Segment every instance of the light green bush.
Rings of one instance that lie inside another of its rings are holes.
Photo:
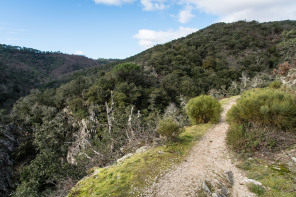
[[[221,104],[214,98],[210,96],[204,95],[190,99],[186,106],[186,111],[189,118],[193,125],[194,124],[198,124],[212,122],[212,123],[216,123],[218,122],[220,118],[220,114],[222,110]]]
[[[236,105],[229,110],[227,117],[230,122],[242,123],[246,123],[251,122],[259,125],[266,126],[273,126],[280,129],[287,130],[291,130],[295,129],[296,125],[296,101],[295,96],[289,93],[279,89],[265,88],[267,89],[255,89],[245,92],[238,101]]]
[[[282,84],[283,83],[279,80],[275,80],[269,84],[268,87],[270,88],[277,89],[281,88]]]
[[[291,131],[295,132],[296,120],[296,102],[295,98],[292,94],[279,89],[265,88],[267,89],[255,89],[245,92],[238,101],[237,104],[230,109],[227,115],[227,120],[230,124],[226,139],[228,144],[238,152],[246,152],[250,153],[261,150],[275,150],[293,143],[289,141],[290,136],[295,134],[286,131]]]
[[[182,130],[178,122],[176,121],[171,117],[167,117],[161,120],[160,120],[157,126],[157,132],[161,135],[167,137],[167,139],[171,141],[176,139],[178,135],[182,132]]]

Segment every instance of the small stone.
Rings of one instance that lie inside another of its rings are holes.
[[[121,147],[120,150],[123,154],[124,152],[124,147]]]
[[[164,154],[164,152],[162,151],[158,151],[159,154]]]
[[[144,146],[140,147],[140,148],[136,150],[136,153],[142,153],[148,150],[148,146]]]
[[[228,196],[228,189],[224,187],[221,188],[221,193],[226,196]]]
[[[210,142],[213,142],[211,139]]]
[[[212,196],[213,197],[228,197],[222,194],[217,193],[213,193]]]
[[[296,158],[294,157],[292,157],[292,159],[296,164]]]
[[[212,197],[219,197],[218,194],[214,193],[213,192]]]
[[[227,173],[226,171],[227,179],[232,186],[234,184],[233,173],[232,171],[228,171]]]
[[[214,179],[214,180],[216,187],[220,188],[224,186],[223,185],[218,179]]]
[[[249,183],[257,185],[262,186],[262,183],[258,181],[251,179],[245,179],[241,182],[245,184],[249,184]]]
[[[202,186],[203,191],[204,191],[210,195],[212,194],[206,182],[207,181],[203,181]]]

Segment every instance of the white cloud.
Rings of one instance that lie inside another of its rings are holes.
[[[220,21],[229,22],[246,19],[247,20],[269,21],[291,19],[296,19],[296,0],[180,0],[180,2],[184,4],[193,6],[197,9],[208,14],[210,14],[218,16]]]
[[[77,51],[73,54],[78,55],[84,55],[86,54],[82,51]]]
[[[188,22],[194,17],[195,17],[192,13],[192,9],[194,8],[190,6],[186,6],[184,9],[179,12],[179,14],[178,18],[179,22],[184,24]]]
[[[166,0],[92,0],[98,4],[116,5],[117,6],[127,3],[139,2],[143,5],[143,10],[148,11],[159,10],[163,10],[170,7],[170,5],[177,6],[185,6],[180,9],[178,16],[178,21],[184,24],[190,21],[194,16],[191,12],[198,10],[207,14],[213,15],[217,16],[219,21],[228,22],[233,22],[239,20],[256,20],[261,22],[266,21],[284,20],[288,19],[295,20],[296,18],[296,0],[170,0],[172,1]]]
[[[145,7],[143,9],[146,11],[162,10],[166,8],[167,6],[166,7],[165,2],[168,0],[140,0],[141,4]],[[132,3],[138,0],[93,0],[94,2],[98,4],[113,5],[118,6],[127,3]]]
[[[169,41],[182,37],[186,36],[189,34],[194,32],[198,30],[199,29],[192,28],[180,27],[180,28],[176,30],[160,31],[156,31],[152,30],[144,29],[139,30],[138,33],[133,37],[139,40],[138,43],[141,46],[146,49],[151,47],[157,44],[162,44]]]
[[[165,1],[167,0],[141,0],[142,5],[144,6],[144,10],[146,11],[161,10],[165,9],[166,8]]]
[[[131,3],[135,1],[136,0],[92,0],[96,3],[99,4],[114,5],[118,6],[125,3]]]

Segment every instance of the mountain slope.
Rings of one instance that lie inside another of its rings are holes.
[[[29,48],[24,48],[5,45],[0,45],[0,108],[9,108],[15,100],[22,96],[29,94],[30,90],[34,88],[38,88],[43,85],[54,80],[61,79],[63,75],[71,73],[77,70],[100,66],[110,62],[109,60],[104,61],[102,60],[98,61],[82,56],[64,54],[60,53],[44,52]]]
[[[163,45],[158,45],[139,54],[125,60],[127,62],[133,62],[143,66],[145,70],[150,70],[156,74],[159,82],[166,86],[169,93],[178,94],[188,94],[185,89],[190,89],[193,94],[189,96],[205,93],[212,89],[219,89],[224,85],[227,90],[231,85],[232,81],[239,81],[243,71],[250,77],[254,77],[259,72],[270,73],[270,70],[283,61],[292,59],[287,52],[290,46],[286,48],[279,44],[287,39],[284,33],[295,29],[296,25],[296,21],[285,21],[264,23],[240,21],[228,24],[224,23],[217,23],[190,35],[186,37],[175,40]],[[173,84],[174,88],[169,84]]]
[[[168,116],[172,116],[181,126],[187,126],[188,122],[183,108],[187,100],[197,95],[210,93],[217,98],[237,94],[252,87],[265,87],[273,77],[270,71],[279,63],[290,57],[288,51],[293,51],[293,45],[287,43],[293,42],[296,26],[296,21],[287,21],[266,23],[246,22],[241,21],[229,24],[218,23],[188,36],[163,45],[159,45],[133,57],[107,65],[105,69],[92,73],[87,71],[68,83],[62,85],[58,88],[35,91],[15,103],[12,112],[8,118],[10,123],[16,125],[20,130],[19,135],[21,139],[19,147],[14,153],[14,160],[22,166],[18,171],[18,187],[16,191],[16,196],[28,196],[31,192],[38,196],[58,192],[67,192],[67,188],[81,178],[89,168],[96,166],[104,167],[113,163],[118,158],[133,151],[141,146],[162,141],[156,130],[158,121]]]

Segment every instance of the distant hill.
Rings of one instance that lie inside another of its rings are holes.
[[[94,60],[83,56],[63,54],[64,53],[50,52],[44,52],[29,48],[25,48],[0,44],[0,108],[10,108],[13,102],[20,97],[28,94],[32,88],[37,88],[54,80],[60,79],[60,77],[78,70],[100,66],[115,61],[115,60],[102,59]]]
[[[289,37],[288,32],[296,28],[296,21],[288,21],[270,22],[264,23],[240,21],[233,23],[218,23],[184,37],[162,45],[158,45],[123,61],[132,62],[141,66],[146,70],[150,70],[156,74],[158,81],[170,89],[169,91],[173,93],[171,97],[181,94],[186,95],[186,91],[182,91],[181,83],[186,83],[196,87],[191,90],[192,95],[198,95],[202,93],[206,93],[212,89],[219,89],[225,85],[227,90],[231,85],[232,81],[239,81],[243,71],[250,77],[254,77],[258,73],[268,73],[280,63],[287,60],[291,60],[291,55],[294,48],[295,50],[295,44],[283,44]]]
[[[260,64],[265,63],[255,70],[263,70],[274,66],[278,63],[278,59],[270,59],[272,56],[283,59],[285,55],[281,53],[281,49],[276,45],[285,39],[282,33],[295,29],[296,25],[296,21],[286,21],[270,22],[264,23],[240,21],[233,23],[217,23],[187,36],[167,43],[162,45],[158,45],[125,60],[126,61],[132,61],[147,66],[153,66],[159,72],[166,73],[178,67],[178,69],[183,69],[184,65],[207,66],[202,64],[211,58],[218,59],[231,68],[242,68],[246,70],[251,67],[255,67],[255,64],[259,64],[257,58],[261,57]],[[256,59],[251,59],[257,57]]]

